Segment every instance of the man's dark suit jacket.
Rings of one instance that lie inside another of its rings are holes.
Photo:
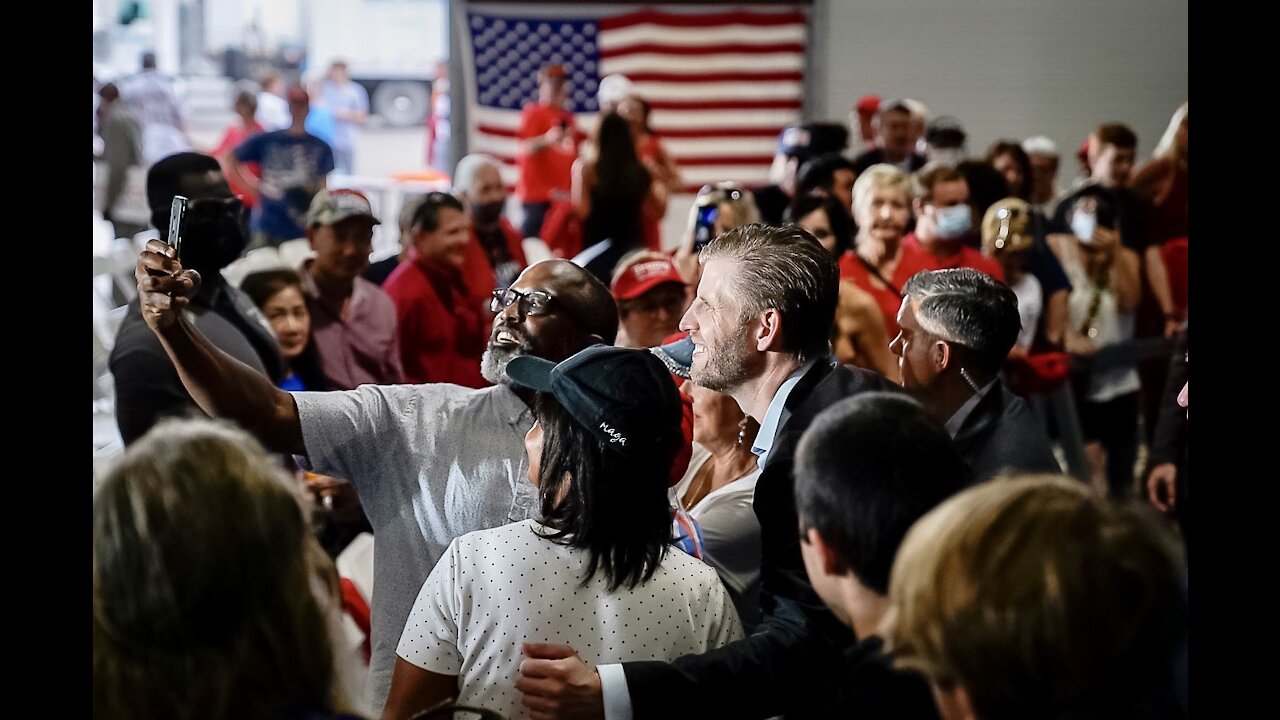
[[[834,700],[837,679],[831,677],[831,669],[842,666],[840,656],[856,643],[852,630],[840,623],[814,592],[808,580],[800,553],[798,521],[794,500],[792,471],[797,441],[818,413],[840,400],[862,392],[880,390],[903,392],[900,387],[874,372],[820,361],[800,379],[787,399],[776,437],[756,485],[754,509],[761,528],[762,559],[761,609],[764,618],[753,635],[707,653],[682,657],[671,663],[653,661],[623,663],[635,720],[680,716],[764,718],[785,712],[790,717],[809,717],[824,711]]]
[[[957,448],[972,472],[974,482],[986,481],[1002,473],[1058,473],[1062,471],[1052,451],[1050,442],[1040,422],[1023,399],[1014,394],[1000,380],[978,404],[959,429],[954,439]]]

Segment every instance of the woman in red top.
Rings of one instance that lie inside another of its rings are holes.
[[[874,298],[882,313],[888,337],[894,338],[900,330],[896,318],[901,302],[901,290],[916,264],[906,258],[902,241],[912,216],[910,177],[896,166],[876,163],[859,176],[853,188],[853,209],[858,228],[853,249],[843,255],[839,262],[841,278],[852,282]]]
[[[218,160],[233,192],[241,197],[243,203],[246,208],[254,207],[257,200],[256,192],[242,184],[235,173],[229,171],[228,166],[233,150],[250,137],[263,132],[265,128],[256,121],[257,100],[253,92],[241,91],[237,96],[233,109],[239,117],[228,126],[219,144],[209,154]],[[242,165],[255,177],[260,177],[259,163],[246,163]]]

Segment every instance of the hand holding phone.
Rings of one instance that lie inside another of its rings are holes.
[[[167,238],[167,244],[174,249],[173,258],[180,260],[180,256],[182,236],[184,230],[183,223],[188,203],[188,197],[177,195],[172,199]]]

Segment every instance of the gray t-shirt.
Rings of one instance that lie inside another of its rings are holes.
[[[477,390],[449,384],[385,386],[365,385],[349,392],[294,392],[308,457],[303,463],[315,471],[349,479],[355,487],[376,535],[371,627],[371,659],[367,699],[375,717],[381,713],[389,689],[400,636],[423,583],[452,540],[467,533],[537,516],[537,490],[528,482],[523,438],[534,422],[531,411],[506,385]]]

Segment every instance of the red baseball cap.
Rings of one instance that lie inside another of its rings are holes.
[[[617,276],[612,283],[611,292],[616,300],[630,300],[636,298],[663,283],[678,283],[683,286],[685,282],[672,262],[666,258],[652,258],[633,263]]]

